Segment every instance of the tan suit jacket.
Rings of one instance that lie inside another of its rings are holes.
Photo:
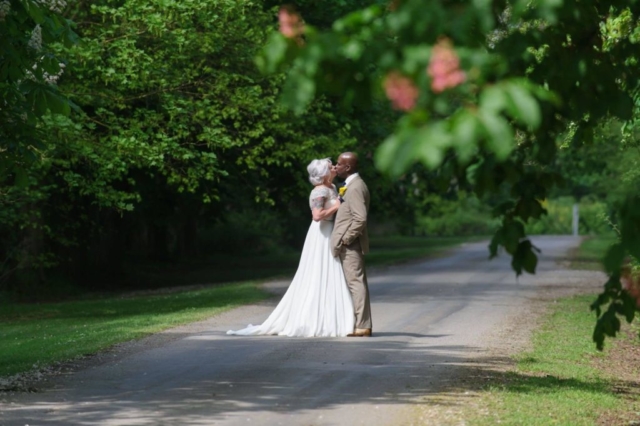
[[[367,215],[370,203],[370,197],[369,190],[364,182],[359,175],[354,177],[347,187],[346,192],[343,197],[344,201],[340,206],[336,215],[334,227],[331,237],[331,246],[334,257],[339,256],[342,247],[351,245],[358,239],[362,253],[366,255],[369,251],[369,240],[367,228]]]

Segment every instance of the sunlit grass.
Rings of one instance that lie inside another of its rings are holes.
[[[543,326],[538,330],[533,339],[533,350],[517,356],[517,368],[502,379],[493,381],[482,397],[489,407],[488,415],[472,418],[471,425],[493,425],[498,423],[508,425],[593,425],[601,423],[600,417],[606,412],[624,412],[628,407],[623,398],[613,392],[616,378],[610,377],[598,368],[593,359],[606,358],[607,353],[597,351],[591,337],[595,320],[594,315],[588,308],[593,299],[593,294],[559,300],[553,307]],[[616,241],[616,236],[612,234],[586,238],[574,254],[571,265],[573,269],[602,270],[601,260],[609,246]]]
[[[125,298],[110,298],[47,304],[17,304],[0,306],[0,377],[48,365],[54,362],[71,359],[81,355],[94,353],[117,343],[134,339],[175,326],[204,319],[237,306],[266,298],[270,295],[259,289],[255,282],[221,286],[194,291],[187,291],[161,295]]]
[[[612,392],[613,382],[598,369],[593,362],[594,357],[602,357],[606,355],[597,351],[591,339],[594,318],[588,307],[593,296],[580,296],[558,301],[545,323],[533,338],[533,350],[517,356],[517,368],[500,379],[493,380],[482,396],[489,409],[487,415],[474,417],[469,423],[475,425],[493,425],[498,424],[515,425],[596,425],[598,418],[604,411],[621,409],[624,402]]]

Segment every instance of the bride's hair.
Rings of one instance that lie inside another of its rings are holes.
[[[325,159],[315,159],[307,166],[307,170],[309,174],[309,180],[311,184],[315,186],[319,185],[323,183],[325,177],[330,173],[331,160],[327,158]]]

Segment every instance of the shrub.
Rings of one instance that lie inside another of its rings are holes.
[[[491,217],[490,208],[484,205],[474,196],[461,191],[457,195],[457,199],[453,200],[445,199],[438,195],[429,195],[425,199],[429,214],[417,217],[416,233],[420,235],[433,236],[457,236],[480,235],[492,235],[499,224],[499,219]]]
[[[525,227],[527,234],[542,234],[551,235],[572,234],[573,206],[576,203],[572,197],[560,197],[552,200],[544,200],[543,205],[547,211],[547,215],[543,215],[540,219],[530,221]],[[583,198],[579,203],[579,235],[600,235],[610,232],[610,225],[603,219],[607,211],[606,205],[602,202],[594,200],[590,198]]]

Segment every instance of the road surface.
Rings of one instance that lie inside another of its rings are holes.
[[[505,320],[516,314],[542,286],[572,276],[556,262],[580,242],[574,237],[536,237],[532,242],[543,250],[537,276],[516,277],[510,266],[510,257],[503,255],[489,262],[487,242],[466,244],[441,258],[371,271],[370,278],[374,337],[370,338],[289,338],[273,336],[247,337],[225,335],[225,331],[259,323],[267,317],[279,299],[232,310],[206,321],[161,333],[165,338],[156,337],[132,344],[135,348],[103,359],[72,374],[55,377],[41,386],[39,392],[0,395],[0,425],[285,425],[381,425],[420,424],[415,408],[424,396],[436,393],[453,377],[463,374],[466,363],[488,350]],[[285,291],[284,283],[272,283],[269,288],[281,294]]]

